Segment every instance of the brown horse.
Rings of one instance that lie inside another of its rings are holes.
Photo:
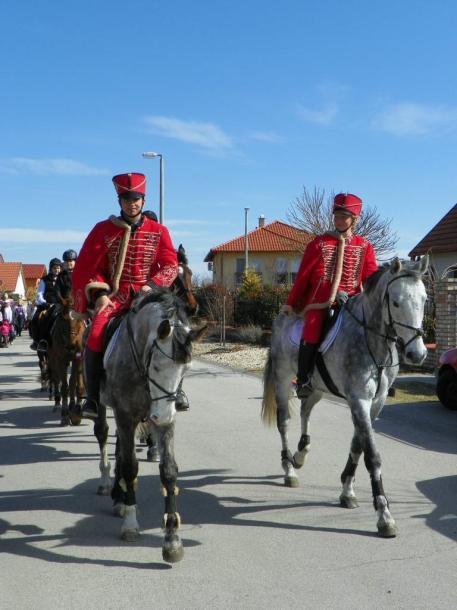
[[[65,426],[70,424],[77,425],[81,422],[81,418],[74,414],[70,407],[80,404],[85,395],[82,366],[83,333],[85,329],[84,321],[71,315],[70,305],[66,302],[62,308],[53,325],[51,332],[51,340],[48,350],[48,365],[54,393],[55,408],[61,407],[61,425]],[[70,365],[70,376],[68,380],[68,369]]]

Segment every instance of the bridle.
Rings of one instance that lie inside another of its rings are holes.
[[[402,274],[390,280],[387,284],[382,303],[386,302],[389,321],[386,334],[381,333],[375,328],[366,324],[365,312],[362,304],[362,311],[363,319],[361,320],[353,313],[349,307],[345,306],[345,309],[358,324],[363,327],[364,331],[365,341],[369,353],[378,371],[378,390],[380,383],[382,370],[386,368],[396,368],[401,362],[393,363],[393,353],[392,348],[394,343],[403,353],[409,344],[417,338],[424,336],[424,331],[420,328],[405,324],[394,319],[391,309],[390,303],[389,286],[394,282],[402,278],[411,276],[406,274]],[[368,332],[382,338],[386,341],[390,357],[390,364],[379,364],[376,359],[370,347],[368,339]],[[412,337],[405,343],[403,339],[399,336],[395,329],[396,325],[413,331]]]
[[[167,354],[160,346],[155,338],[146,354],[145,364],[142,362],[135,344],[131,320],[131,315],[134,315],[133,309],[127,313],[126,320],[127,332],[134,361],[138,371],[145,385],[145,389],[149,395],[151,401],[157,401],[165,398],[169,402],[175,401],[177,396],[177,391],[171,393],[149,376],[149,369],[154,350],[156,350],[169,359],[175,362],[175,348],[173,343],[172,354]],[[149,383],[151,383],[164,394],[153,399],[150,390]],[[170,324],[171,327],[180,326],[184,326],[179,320]]]
[[[410,277],[404,274],[396,277],[389,281],[387,285],[385,294],[384,299],[387,303],[387,308],[389,319],[389,324],[388,328],[392,329],[395,335],[395,339],[398,346],[404,351],[409,344],[413,341],[419,337],[424,337],[424,333],[423,329],[402,323],[394,320],[391,310],[390,305],[390,296],[388,290],[389,286],[395,281],[404,277]],[[412,337],[405,343],[403,339],[395,332],[395,326],[399,326],[413,331]]]

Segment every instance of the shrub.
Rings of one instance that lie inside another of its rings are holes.
[[[260,326],[249,324],[249,325],[241,327],[236,330],[236,340],[244,343],[255,344],[261,344],[263,339],[264,331]]]
[[[279,311],[281,306],[285,302],[290,288],[284,286],[278,287],[264,286],[258,294],[250,298],[242,297],[240,294],[235,301],[235,309],[234,314],[235,324],[244,326],[249,325],[259,326],[264,329],[270,329],[273,321]]]

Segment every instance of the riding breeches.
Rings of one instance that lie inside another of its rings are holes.
[[[112,298],[112,304],[94,316],[91,323],[89,336],[87,342],[87,347],[94,352],[103,352],[103,347],[104,333],[107,325],[112,318],[118,316],[120,313],[129,309],[130,302],[122,303]]]
[[[302,336],[303,341],[309,344],[316,344],[320,342],[323,328],[328,312],[327,308],[323,309],[312,309],[307,311],[305,315]]]

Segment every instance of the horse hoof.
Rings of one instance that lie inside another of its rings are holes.
[[[140,535],[139,531],[136,527],[132,529],[127,529],[122,531],[121,534],[121,539],[127,542],[132,542],[138,539]]]
[[[162,549],[162,559],[168,563],[176,563],[182,560],[184,555],[184,549],[180,540],[179,542],[165,543]]]
[[[359,507],[356,496],[346,496],[342,494],[341,494],[339,499],[340,501],[340,506],[347,509],[352,509],[357,508]]]
[[[289,487],[294,488],[299,487],[299,481],[298,477],[290,476],[286,476],[284,479],[284,483],[286,487]]]
[[[384,538],[393,538],[397,536],[397,528],[395,524],[384,524],[380,526],[378,526],[378,536]]]
[[[305,462],[305,457],[300,454],[301,453],[296,452],[293,457],[293,462],[294,468],[298,469],[302,468]]]
[[[107,496],[110,495],[111,491],[111,486],[105,485],[99,485],[97,489],[97,495],[103,496]],[[118,516],[124,516],[122,515],[115,515]],[[113,508],[113,514],[114,512],[114,506]]]
[[[69,426],[70,424],[70,420],[69,416],[65,416],[61,418],[60,426],[62,427]]]
[[[118,503],[113,505],[113,514],[115,517],[119,517],[123,518],[125,514],[125,505],[122,503]]]
[[[82,419],[80,416],[70,415],[70,419],[71,423],[73,426],[77,426],[81,424]]]

